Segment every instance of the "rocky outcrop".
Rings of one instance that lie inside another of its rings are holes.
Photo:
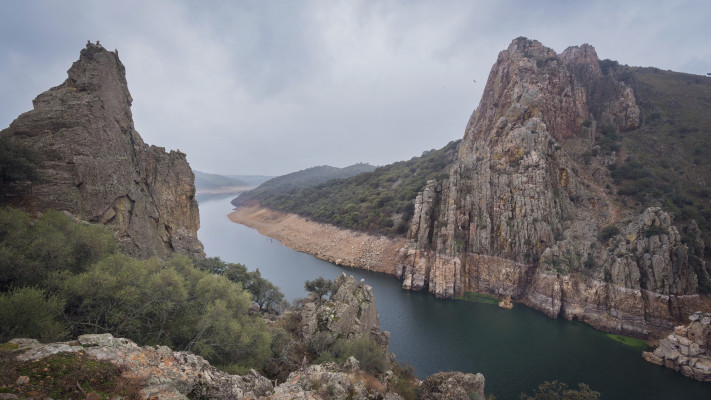
[[[301,335],[306,344],[310,344],[317,333],[329,335],[329,337],[323,337],[320,339],[331,343],[340,338],[352,340],[364,335],[370,335],[383,350],[387,359],[385,364],[389,364],[389,332],[380,330],[380,321],[372,288],[362,281],[358,282],[353,277],[342,274],[333,281],[332,294],[328,300],[319,299],[313,292],[306,300],[300,311],[302,324]]]
[[[154,347],[150,346],[140,347],[128,339],[116,338],[109,334],[81,335],[77,341],[60,343],[42,344],[33,339],[15,339],[9,342],[18,345],[16,358],[21,361],[32,361],[39,360],[59,352],[82,352],[95,359],[108,361],[120,368],[122,375],[143,384],[140,394],[143,399],[185,399],[190,398],[235,399],[255,398],[271,394],[273,390],[272,382],[252,370],[249,374],[244,376],[230,375],[213,367],[203,358],[188,352],[175,352],[164,346]]]
[[[146,145],[134,127],[130,107],[132,99],[127,86],[124,67],[115,52],[111,52],[98,45],[88,44],[69,70],[66,82],[39,95],[33,102],[34,109],[21,115],[0,133],[39,151],[44,161],[39,167],[40,181],[31,185],[19,185],[12,187],[7,195],[27,211],[40,212],[50,209],[64,210],[83,220],[112,226],[125,251],[141,257],[164,256],[176,252],[198,256],[204,256],[202,245],[197,238],[199,215],[195,198],[194,177],[184,154],[178,151],[165,152],[164,148]]]
[[[467,374],[459,372],[439,372],[424,379],[421,386],[422,400],[469,400],[475,398],[485,399],[484,386],[485,380],[482,374]]]
[[[696,380],[711,382],[711,313],[695,312],[689,316],[690,323],[685,326],[677,326],[669,336],[661,340],[658,347],[652,352],[643,352],[644,359],[652,363],[665,366]]]
[[[401,251],[399,272],[405,289],[428,291],[441,298],[453,298],[470,290],[518,300],[552,317],[583,320],[604,331],[642,336],[672,328],[685,314],[698,307],[708,307],[697,294],[699,256],[691,257],[668,213],[653,207],[638,216],[616,205],[605,185],[612,183],[607,165],[615,161],[615,154],[601,154],[590,164],[582,163],[583,154],[591,154],[600,125],[622,132],[639,126],[639,112],[632,89],[602,71],[593,46],[584,45],[567,49],[559,55],[536,41],[518,37],[499,56],[492,69],[478,109],[470,121],[448,179],[428,182],[415,201],[415,210],[409,235],[411,245]],[[600,240],[603,227],[616,227],[618,232]]]

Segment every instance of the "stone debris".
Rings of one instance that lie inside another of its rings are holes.
[[[703,313],[698,311],[689,316],[690,323],[685,326],[677,326],[669,336],[661,340],[658,347],[652,352],[643,352],[644,359],[652,363],[670,368],[686,376],[700,381],[711,382],[711,313]]]

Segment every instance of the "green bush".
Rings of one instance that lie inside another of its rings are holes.
[[[340,339],[332,346],[331,353],[340,361],[344,360],[351,356],[355,357],[360,363],[361,369],[376,375],[384,373],[387,366],[385,352],[378,345],[372,337],[368,335],[363,335],[353,340]]]
[[[604,242],[608,240],[618,234],[619,234],[620,231],[618,227],[613,225],[609,225],[609,226],[604,227],[601,231],[599,235],[600,240]]]
[[[43,342],[50,342],[64,339],[68,333],[65,325],[62,321],[64,305],[64,301],[54,295],[47,296],[44,290],[35,288],[26,287],[15,289],[6,293],[0,293],[0,343],[16,338],[35,338]]]

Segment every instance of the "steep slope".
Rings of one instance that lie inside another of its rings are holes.
[[[518,37],[499,56],[491,71],[481,102],[468,127],[448,179],[430,181],[417,198],[409,236],[412,241],[402,261],[403,288],[429,291],[439,297],[452,298],[470,290],[515,298],[549,315],[583,320],[603,330],[643,336],[672,326],[698,307],[709,307],[698,293],[698,275],[708,271],[701,258],[696,268],[689,263],[690,252],[668,213],[656,206],[642,210],[622,205],[612,189],[614,183],[608,166],[617,165],[620,149],[611,138],[640,127],[640,113],[632,88],[603,70],[593,47],[588,45],[569,48],[559,55],[536,41]],[[697,228],[694,237],[701,241]]]
[[[197,237],[199,214],[195,196],[194,177],[184,154],[178,151],[165,152],[164,148],[146,145],[134,127],[130,107],[132,99],[127,87],[124,67],[115,52],[110,52],[98,45],[88,44],[68,72],[68,78],[64,83],[41,94],[33,102],[34,109],[21,115],[0,135],[29,146],[42,155],[43,163],[39,165],[40,181],[31,185],[17,185],[7,188],[7,198],[12,198],[14,203],[30,211],[41,212],[49,209],[66,210],[80,219],[112,226],[123,247],[128,252],[142,257],[170,255],[173,251],[203,257],[203,248]]]

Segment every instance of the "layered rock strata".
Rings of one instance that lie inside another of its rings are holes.
[[[644,359],[652,363],[665,366],[696,380],[711,382],[711,313],[696,312],[689,316],[690,323],[685,326],[677,326],[669,336],[661,340],[658,347],[652,352],[643,352]]]
[[[602,72],[593,46],[570,47],[560,55],[536,41],[518,37],[500,55],[492,69],[480,104],[469,123],[449,179],[428,182],[416,199],[414,216],[409,235],[411,244],[402,251],[399,272],[405,289],[426,290],[441,298],[453,298],[468,291],[483,292],[520,301],[552,317],[583,320],[602,330],[639,336],[670,329],[685,315],[704,304],[697,294],[697,274],[689,262],[689,252],[667,212],[651,207],[638,216],[615,206],[606,187],[611,181],[606,165],[615,162],[615,154],[602,154],[590,165],[581,162],[583,153],[593,150],[599,125],[622,132],[638,127],[640,114],[631,88]],[[615,227],[609,238],[599,239],[606,226]]]
[[[33,102],[34,109],[21,115],[0,133],[39,151],[44,161],[38,166],[41,178],[36,184],[13,186],[8,196],[27,211],[40,212],[50,209],[64,210],[83,220],[112,226],[125,251],[141,257],[166,256],[174,252],[198,256],[204,256],[202,245],[197,238],[199,214],[195,197],[194,176],[183,153],[145,144],[135,129],[130,108],[132,101],[127,85],[124,67],[115,52],[111,52],[98,45],[88,44],[68,72],[68,78],[64,83],[41,94]]]

